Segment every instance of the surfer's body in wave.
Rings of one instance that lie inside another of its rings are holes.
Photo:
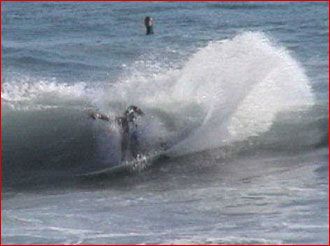
[[[110,122],[114,122],[120,127],[121,131],[121,161],[125,160],[125,155],[128,148],[135,159],[138,157],[138,148],[139,144],[137,134],[137,127],[136,120],[138,116],[143,116],[144,114],[142,110],[136,106],[131,105],[124,112],[123,116],[117,117],[112,121],[109,116],[101,113],[91,112],[90,117],[94,119],[99,119]]]

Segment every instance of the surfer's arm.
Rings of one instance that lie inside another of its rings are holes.
[[[110,121],[110,117],[104,114],[94,112],[90,112],[92,113],[89,113],[89,115],[92,119],[97,120],[95,119],[100,119],[106,121]]]

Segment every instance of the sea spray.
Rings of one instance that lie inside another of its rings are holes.
[[[203,49],[196,53],[183,69],[183,74],[177,84],[176,92],[183,97],[194,98],[207,109],[207,113],[202,124],[187,138],[172,149],[174,153],[181,154],[192,151],[199,151],[222,146],[234,141],[241,141],[250,136],[254,136],[266,131],[271,127],[276,116],[279,112],[301,106],[313,104],[313,97],[308,80],[303,69],[284,48],[273,43],[262,33],[247,32],[223,42],[213,42]]]
[[[260,32],[245,32],[230,39],[210,42],[206,47],[202,48],[192,56],[180,70],[169,70],[158,73],[151,73],[152,69],[144,72],[138,71],[132,76],[126,77],[111,88],[105,98],[106,104],[119,105],[114,102],[121,102],[121,111],[130,103],[136,104],[152,113],[163,112],[149,120],[162,120],[165,129],[169,129],[163,117],[159,118],[160,115],[175,119],[174,127],[168,132],[166,141],[176,142],[169,152],[174,155],[180,155],[222,146],[235,141],[241,141],[250,136],[255,136],[268,130],[272,125],[278,113],[287,110],[293,110],[297,107],[313,105],[313,96],[308,79],[303,69],[286,49]],[[154,130],[154,135],[160,132],[160,128]],[[105,110],[112,111],[111,107]]]

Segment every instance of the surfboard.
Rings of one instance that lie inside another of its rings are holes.
[[[159,152],[143,156],[141,156],[134,160],[128,161],[126,161],[123,163],[113,166],[99,170],[80,175],[78,176],[84,178],[89,178],[101,176],[109,176],[121,174],[128,174],[137,173],[142,171],[151,166],[153,163],[162,158],[167,158],[169,157],[164,154],[166,153],[162,151],[160,152]]]

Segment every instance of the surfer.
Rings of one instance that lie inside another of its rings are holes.
[[[153,30],[153,23],[154,23],[152,18],[148,16],[146,18],[145,16],[144,22],[146,30],[146,35],[149,35],[154,33]]]
[[[132,105],[125,110],[124,115],[119,117],[115,117],[115,120],[114,120],[121,129],[121,161],[124,161],[128,146],[132,155],[136,159],[138,156],[138,147],[139,145],[137,133],[137,127],[136,120],[138,116],[143,116],[144,114],[142,110],[136,106]],[[95,120],[98,119],[111,122],[112,121],[109,116],[99,113],[91,112],[89,116]]]

